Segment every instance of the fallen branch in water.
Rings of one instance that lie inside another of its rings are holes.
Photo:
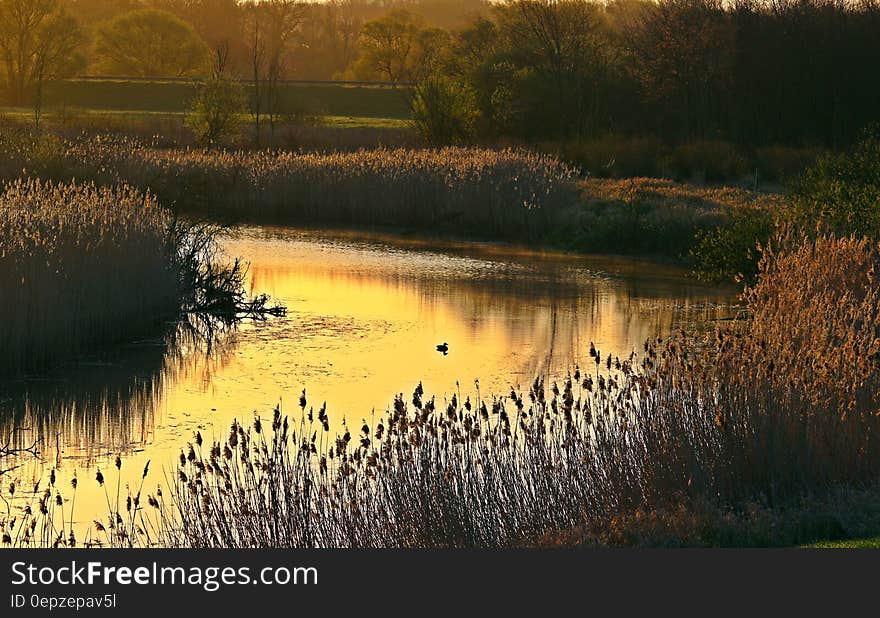
[[[223,227],[206,222],[184,224],[175,220],[170,229],[170,233],[179,239],[175,246],[180,247],[179,263],[181,283],[186,299],[182,309],[187,313],[199,313],[214,316],[231,323],[243,319],[264,320],[271,316],[278,317],[286,315],[286,308],[280,304],[269,305],[270,297],[266,293],[249,298],[244,290],[248,266],[238,257],[231,263],[225,262],[215,238],[223,231]]]
[[[0,461],[6,458],[19,456],[25,454],[29,454],[35,457],[39,456],[38,442],[34,441],[30,446],[22,447],[16,447],[12,446],[12,440],[10,436],[3,445],[0,445]],[[0,467],[0,477],[20,467],[16,464],[11,467],[7,468]],[[13,433],[17,430],[13,430]]]

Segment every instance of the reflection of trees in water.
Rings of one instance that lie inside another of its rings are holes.
[[[0,382],[0,441],[10,440],[12,445],[28,445],[37,440],[45,456],[49,454],[80,457],[90,461],[95,457],[110,452],[128,452],[148,442],[155,426],[163,393],[182,373],[198,367],[207,372],[228,358],[233,339],[230,335],[234,326],[201,316],[170,325],[154,339],[130,344],[105,352],[101,358],[66,366],[40,377]]]
[[[561,375],[586,357],[591,339],[603,343],[603,354],[626,356],[650,337],[730,315],[733,294],[697,284],[679,276],[671,276],[666,268],[627,264],[625,270],[612,273],[590,271],[566,261],[543,259],[500,262],[471,261],[426,268],[401,263],[386,265],[346,260],[347,256],[323,256],[312,261],[301,255],[292,263],[273,260],[251,264],[252,284],[261,289],[281,289],[297,281],[306,290],[309,280],[352,288],[356,298],[358,289],[384,288],[390,298],[415,296],[422,310],[429,314],[442,307],[455,315],[474,337],[493,329],[505,338],[512,350],[526,344],[542,353],[521,360],[520,377],[530,382],[535,375]]]

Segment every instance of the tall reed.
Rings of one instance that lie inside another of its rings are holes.
[[[431,228],[449,228],[485,236],[530,239],[542,237],[558,219],[558,214],[575,203],[576,197],[571,181],[574,173],[554,158],[525,151],[458,148],[434,150],[395,148],[329,153],[300,153],[288,151],[236,151],[156,148],[127,138],[98,136],[54,143],[52,148],[38,141],[8,148],[14,154],[0,172],[6,176],[29,175],[56,179],[87,178],[101,184],[127,183],[157,195],[162,202],[178,211],[244,220]]]
[[[0,197],[0,287],[4,302],[0,303],[0,347],[5,351],[0,360],[0,371],[28,370],[46,365],[56,357],[71,357],[98,343],[117,341],[140,333],[173,313],[179,305],[179,276],[177,270],[177,248],[168,232],[172,217],[153,198],[128,187],[98,188],[89,184],[56,184],[32,180],[10,183]]]
[[[177,318],[182,310],[208,312],[232,321],[243,314],[254,317],[284,313],[281,307],[268,307],[265,295],[249,300],[244,289],[244,264],[237,260],[227,265],[215,242],[216,226],[180,223],[169,211],[159,206],[155,197],[126,185],[107,187],[72,182],[59,184],[37,180],[20,180],[9,183],[0,195],[0,322],[4,326],[0,334],[0,373],[32,371],[78,355],[97,346],[154,333],[161,322]]]

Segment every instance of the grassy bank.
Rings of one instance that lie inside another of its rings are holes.
[[[783,207],[784,196],[731,187],[708,187],[650,178],[632,178],[620,180],[590,178],[579,182],[580,206],[571,212],[564,232],[555,237],[557,244],[578,250],[601,253],[609,252],[654,255],[693,260],[693,252],[698,249],[702,237],[720,228],[728,228],[749,213],[774,213]],[[708,257],[702,254],[701,259],[705,262]]]
[[[68,140],[48,135],[34,137],[22,132],[3,147],[10,155],[0,166],[0,174],[10,178],[22,174],[55,179],[86,178],[107,184],[126,182],[154,193],[174,210],[229,220],[352,227],[377,226],[427,233],[514,241],[581,252],[649,255],[705,264],[710,277],[722,278],[739,265],[728,259],[731,253],[746,255],[762,236],[782,202],[780,196],[733,188],[712,188],[641,178],[623,180],[583,179],[553,157],[521,150],[381,148],[331,152],[235,151],[161,147],[122,137],[95,136]],[[310,145],[327,138],[328,126],[316,130],[301,126],[292,141]],[[735,228],[736,248],[716,241],[717,229]],[[746,224],[757,218],[763,227],[754,231]],[[351,129],[338,129],[350,141]]]

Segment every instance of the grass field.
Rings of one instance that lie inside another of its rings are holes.
[[[184,112],[194,95],[197,83],[184,81],[96,80],[83,80],[71,79],[48,85],[45,97],[45,107],[148,112]],[[405,90],[379,86],[359,86],[338,84],[285,83],[280,86],[280,110],[282,114],[307,113],[324,116],[367,118],[383,118],[403,120],[409,118],[409,109]]]
[[[42,118],[56,124],[73,123],[88,124],[98,128],[112,128],[117,125],[160,121],[183,124],[187,115],[186,111],[158,111],[146,109],[91,109],[72,107],[50,106],[43,111]],[[339,115],[316,115],[309,124],[340,129],[408,129],[411,125],[407,118],[392,118],[369,116]],[[34,111],[28,108],[18,107],[0,107],[0,117],[28,124],[33,121]],[[251,114],[244,114],[242,120],[246,123],[250,122]]]
[[[874,537],[872,538],[854,539],[842,541],[833,541],[821,542],[804,546],[805,548],[816,549],[876,549],[880,548],[880,537]]]

